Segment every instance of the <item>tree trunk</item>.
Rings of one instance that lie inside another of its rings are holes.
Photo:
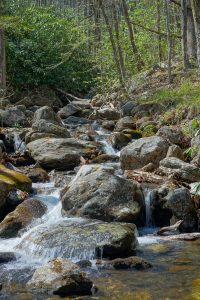
[[[124,88],[124,84],[123,77],[121,71],[119,59],[118,54],[117,48],[115,42],[114,36],[113,35],[113,31],[111,25],[109,21],[109,19],[106,13],[105,8],[102,2],[103,1],[100,1],[100,5],[102,13],[103,16],[107,27],[110,38],[111,45],[112,45],[114,60],[115,61],[118,73],[120,82],[120,83]]]
[[[132,26],[129,15],[128,8],[126,1],[127,0],[122,0],[122,8],[123,6],[124,15],[128,28],[130,39],[131,44],[134,55],[136,58],[137,64],[137,68],[139,72],[144,64],[143,60],[142,60],[139,52],[135,42],[135,38]]]
[[[112,8],[114,20],[115,33],[116,37],[116,42],[119,58],[120,67],[122,76],[123,78],[124,83],[125,81],[126,74],[124,62],[124,57],[123,52],[120,41],[119,26],[119,21],[118,19],[116,5],[115,0],[113,0],[112,3]]]
[[[200,67],[200,1],[198,0],[191,0],[192,10],[194,21],[196,37],[197,47],[197,62],[199,69]]]
[[[184,68],[186,71],[189,67],[189,62],[187,48],[187,4],[185,0],[181,0],[181,10],[182,28],[182,50],[183,58]]]
[[[167,34],[168,50],[168,60],[167,58],[168,66],[168,80],[169,84],[172,83],[171,65],[172,51],[172,43],[171,30],[170,26],[171,22],[170,19],[169,4],[169,0],[165,0],[164,2],[164,6],[166,18],[166,24]]]
[[[187,11],[188,15],[187,30],[187,49],[189,58],[195,59],[196,61],[197,57],[197,47],[196,40],[195,29],[193,15],[191,9],[188,9]]]
[[[6,89],[6,59],[5,46],[5,42],[4,29],[2,28],[0,28],[0,94],[1,92],[1,91]]]
[[[157,23],[158,39],[158,48],[159,62],[161,65],[162,59],[162,46],[161,42],[162,44],[161,28],[161,1],[159,0],[156,1],[157,5]]]

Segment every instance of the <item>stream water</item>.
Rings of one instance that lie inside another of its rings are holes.
[[[42,231],[50,231],[57,226],[69,226],[74,223],[77,226],[84,225],[86,221],[81,218],[63,218],[61,214],[60,190],[54,186],[54,182],[33,184],[37,197],[47,205],[47,213],[40,219],[31,224],[19,238],[7,239],[0,239],[0,252],[15,252],[17,260],[9,263],[0,265],[0,281],[4,286],[4,290],[0,295],[0,299],[38,299],[60,299],[56,296],[33,295],[30,291],[26,290],[25,284],[31,277],[35,269],[40,265],[51,258],[58,257],[67,257],[74,261],[82,259],[89,259],[93,261],[93,267],[88,270],[90,277],[99,290],[93,295],[80,298],[83,299],[113,299],[134,300],[180,299],[188,300],[193,299],[200,299],[200,261],[199,257],[200,241],[192,242],[166,242],[159,238],[154,237],[151,233],[156,229],[152,227],[151,218],[151,190],[145,192],[146,214],[146,227],[139,230],[140,234],[138,238],[139,244],[137,255],[149,261],[153,264],[153,268],[146,271],[130,271],[98,270],[95,264],[95,254],[92,248],[82,248],[84,247],[64,249],[57,247],[53,248],[47,245],[41,247],[31,243],[29,237],[33,237]],[[101,130],[98,139],[103,143],[106,154],[116,154],[116,152],[112,147],[105,139],[105,131],[103,139]]]

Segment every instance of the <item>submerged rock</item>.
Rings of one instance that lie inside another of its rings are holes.
[[[17,206],[17,207],[14,211],[8,214],[5,218],[0,224],[0,237],[7,238],[16,237],[21,229],[25,228],[28,225],[36,218],[40,218],[44,215],[46,211],[46,207],[40,200],[34,199],[29,199]]]
[[[66,170],[70,170],[79,165],[80,159],[81,156],[86,157],[90,157],[96,148],[92,144],[71,138],[42,138],[32,142],[27,145],[27,149],[29,150],[32,157],[36,161],[43,167],[47,169]]]
[[[40,289],[44,291],[52,291],[54,294],[62,296],[77,295],[85,295],[90,294],[93,285],[92,281],[88,278],[86,274],[82,272],[78,266],[69,260],[65,260],[60,258],[56,258],[51,260],[47,263],[41,267],[36,270],[31,279],[27,284],[28,288]]]
[[[121,164],[122,168],[126,170],[137,169],[141,168],[148,164],[148,163],[153,162],[156,167],[162,159],[165,158],[169,147],[169,145],[163,138],[156,136],[151,136],[153,137],[148,137],[142,138],[131,143],[129,145],[122,149],[120,157]]]
[[[0,264],[4,264],[9,262],[11,261],[15,261],[16,259],[16,257],[14,253],[12,252],[0,252]]]
[[[47,172],[44,169],[40,168],[34,168],[30,169],[27,173],[27,176],[31,179],[33,183],[41,182],[45,182],[48,181],[49,177]]]
[[[118,258],[111,261],[109,261],[104,265],[107,267],[112,267],[118,270],[127,269],[131,269],[144,270],[152,267],[151,263],[150,263],[146,261],[142,258],[135,256],[130,256],[132,257],[122,258]]]
[[[55,223],[51,226],[47,228],[43,225],[39,226],[23,239],[17,247],[28,254],[26,255],[32,255],[43,260],[48,257],[54,258],[55,257],[59,257],[79,260],[92,259],[99,257],[111,258],[124,257],[131,254],[137,248],[136,227],[132,224],[110,223],[100,222],[95,220],[73,219],[62,219],[57,223]]]
[[[117,176],[113,174],[115,169],[111,168],[106,168],[99,165],[91,165],[89,166],[82,166],[75,178],[72,181],[64,190],[62,194],[62,206],[65,214],[69,216],[72,215],[81,216],[98,219],[106,221],[115,221],[137,223],[137,224],[142,222],[144,204],[144,200],[142,190],[139,184]]]

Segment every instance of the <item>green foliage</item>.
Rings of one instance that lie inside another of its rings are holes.
[[[16,88],[20,89],[28,86],[48,85],[64,87],[70,91],[86,91],[94,82],[95,75],[93,62],[88,54],[86,35],[82,27],[77,28],[77,22],[76,18],[71,18],[69,10],[65,11],[64,15],[60,16],[51,8],[46,8],[26,7],[15,26],[7,27],[7,50],[8,76],[12,85]]]
[[[184,155],[186,156],[186,158],[191,159],[192,159],[197,155],[198,151],[198,147],[192,146],[193,147],[189,147],[188,149],[184,151]]]

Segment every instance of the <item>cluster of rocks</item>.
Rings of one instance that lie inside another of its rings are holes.
[[[0,184],[1,188],[0,203],[0,237],[7,238],[20,236],[21,232],[37,218],[41,218],[46,213],[47,207],[36,197],[29,198],[32,182],[43,182],[49,179],[48,171],[64,171],[68,179],[61,180],[63,189],[61,193],[62,215],[69,217],[81,217],[80,224],[68,224],[64,218],[62,222],[47,230],[45,226],[32,232],[23,239],[18,248],[36,257],[45,256],[48,249],[57,253],[57,257],[36,270],[32,278],[27,284],[28,288],[39,289],[47,291],[51,290],[55,294],[64,295],[83,295],[91,293],[93,284],[86,273],[82,272],[81,265],[72,263],[68,259],[73,248],[77,251],[89,251],[96,257],[109,259],[103,266],[107,268],[124,269],[131,268],[142,269],[151,268],[151,264],[133,255],[138,246],[136,226],[145,226],[145,205],[144,188],[147,184],[144,178],[150,178],[159,175],[162,179],[162,184],[153,185],[151,196],[151,209],[154,226],[168,226],[179,220],[183,220],[179,228],[180,232],[191,232],[199,230],[198,208],[194,202],[194,196],[189,188],[189,184],[200,181],[200,173],[199,152],[191,162],[184,155],[185,146],[189,142],[180,127],[158,125],[152,115],[162,109],[159,104],[155,103],[138,104],[134,101],[113,105],[105,104],[99,96],[91,100],[73,101],[64,106],[55,96],[50,106],[46,100],[40,102],[31,95],[19,102],[14,106],[7,102],[3,103],[0,112],[0,118],[4,125],[10,127],[17,124],[23,127],[30,127],[22,131],[26,144],[26,148],[35,165],[23,169],[26,174],[11,170],[0,164]],[[121,168],[126,176],[116,175],[116,166],[103,163],[116,161],[116,156],[103,153],[101,144],[98,140],[98,131],[91,124],[95,121],[107,132],[107,141],[114,149],[121,150],[119,159]],[[4,136],[0,135],[2,152],[9,150]],[[200,139],[198,135],[191,142],[191,146],[199,147]],[[22,193],[27,193],[25,198]]]

